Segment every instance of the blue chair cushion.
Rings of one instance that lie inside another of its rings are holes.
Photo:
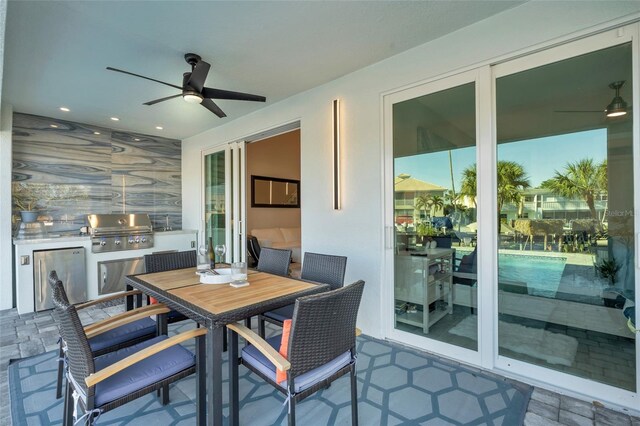
[[[310,387],[316,383],[327,378],[351,362],[351,351],[347,351],[325,364],[295,378],[295,387],[294,392],[298,393]],[[276,381],[276,367],[258,350],[252,345],[248,345],[242,349],[242,356],[243,362],[252,366],[275,383]],[[266,340],[274,349],[279,350],[281,339],[281,335],[277,335]],[[287,380],[277,385],[285,389],[287,386]]]
[[[179,344],[168,348],[127,368],[97,384],[95,388],[95,407],[100,407],[110,402],[137,391],[182,371],[195,365],[195,355]],[[98,371],[143,349],[168,338],[167,336],[160,336],[120,350],[95,358],[95,367]]]
[[[153,336],[156,332],[156,322],[150,318],[144,318],[139,320],[113,329],[89,339],[89,344],[93,353],[97,352],[109,347],[115,346],[132,340],[138,339],[146,335]]]
[[[288,319],[292,319],[295,305],[291,304],[274,310],[273,311],[269,311],[263,314],[266,317],[273,319],[277,321],[283,322]]]

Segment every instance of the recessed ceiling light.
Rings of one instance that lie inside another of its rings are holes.
[[[100,135],[100,132],[95,131],[94,134],[96,135]]]
[[[119,121],[119,118],[115,117],[114,117],[109,118],[113,121]]]
[[[62,111],[66,112],[70,112],[70,109],[66,107],[60,107],[59,109]]]
[[[138,138],[134,138],[134,141],[140,141],[140,139]]]
[[[52,124],[49,126],[53,128],[58,128],[58,125]]]
[[[163,130],[163,127],[161,126],[156,126],[155,128],[158,130]]]

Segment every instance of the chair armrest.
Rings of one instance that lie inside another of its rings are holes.
[[[291,365],[289,361],[257,334],[240,323],[227,324],[227,328],[237,333],[258,349],[264,356],[280,370],[285,371],[290,369]]]
[[[116,316],[102,320],[85,328],[85,333],[87,338],[91,338],[110,330],[135,321],[154,315],[164,314],[170,312],[170,310],[166,305],[160,304],[154,304],[156,305],[151,305],[131,311],[116,315]]]
[[[131,355],[105,368],[86,377],[85,381],[88,387],[94,386],[98,383],[131,366],[138,362],[162,351],[170,347],[181,343],[189,339],[205,335],[208,329],[202,328],[197,328],[179,334],[157,343]]]
[[[131,291],[123,292],[115,294],[105,297],[97,299],[77,305],[76,306],[76,310],[80,310],[94,305],[108,301],[129,296],[137,295],[143,293],[139,290],[133,290]]]

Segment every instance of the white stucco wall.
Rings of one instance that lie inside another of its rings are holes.
[[[201,150],[235,140],[296,120],[301,120],[301,190],[303,250],[348,255],[346,283],[362,278],[367,282],[359,317],[359,325],[366,334],[382,338],[381,291],[384,286],[381,267],[384,243],[382,181],[382,94],[399,88],[475,65],[511,57],[551,41],[568,40],[603,27],[637,18],[640,7],[640,2],[530,2],[479,23],[270,106],[252,114],[183,141],[183,222],[185,227],[198,228],[199,218],[200,183],[202,179],[200,168]],[[331,210],[331,100],[340,97],[342,104],[342,187],[343,207],[341,211]]]

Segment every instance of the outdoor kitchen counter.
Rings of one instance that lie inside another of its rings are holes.
[[[177,230],[173,231],[154,232],[154,247],[144,249],[99,253],[91,253],[91,238],[87,235],[69,235],[69,233],[57,233],[35,238],[14,238],[15,263],[14,270],[16,286],[15,290],[17,310],[19,314],[34,312],[35,307],[34,296],[34,282],[33,251],[52,250],[70,248],[84,248],[85,252],[87,293],[89,300],[98,298],[98,262],[139,257],[158,251],[177,250],[191,250],[196,248],[196,230]]]

